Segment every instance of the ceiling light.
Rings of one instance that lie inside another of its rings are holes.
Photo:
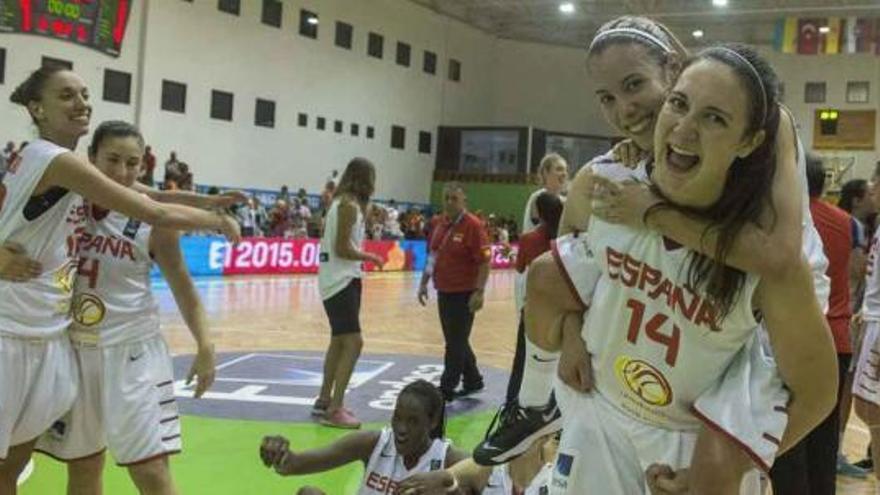
[[[704,36],[704,32],[703,31],[698,29],[693,31],[692,34],[694,38],[701,38]]]
[[[712,0],[713,5],[717,7],[723,7],[727,6],[728,2],[728,0]]]
[[[307,19],[307,23],[313,25],[318,25],[319,23],[319,21],[317,17],[310,17]]]
[[[826,26],[823,26],[819,27],[819,32],[823,34],[826,34],[830,32],[830,27]]]
[[[560,4],[559,8],[560,12],[567,14],[571,14],[575,12],[575,8],[574,4],[570,2],[568,2]]]

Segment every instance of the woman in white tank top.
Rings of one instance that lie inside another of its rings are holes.
[[[456,486],[464,495],[547,495],[549,487],[550,476],[558,448],[558,435],[547,435],[535,441],[525,453],[507,463],[491,467],[478,465],[473,459],[466,459],[445,470],[418,474],[412,476],[400,484],[398,493],[402,495],[428,495],[451,492]]]
[[[465,458],[465,454],[452,447],[449,441],[444,438],[445,403],[437,388],[426,380],[416,380],[402,389],[396,403],[390,426],[380,431],[366,431],[352,433],[323,448],[297,452],[289,449],[290,441],[282,436],[268,436],[263,439],[260,449],[261,459],[265,466],[273,469],[282,476],[304,475],[328,471],[359,460],[365,465],[364,477],[357,494],[362,495],[374,495],[398,493],[398,485],[405,479],[417,473],[445,469]],[[304,487],[299,489],[297,495],[323,495],[326,488]],[[335,487],[328,492],[334,494],[341,493],[340,487]]]
[[[322,424],[334,427],[355,429],[360,427],[360,422],[351,411],[344,407],[344,395],[363,345],[359,317],[361,296],[362,262],[370,262],[380,269],[384,261],[380,256],[364,251],[362,246],[365,235],[365,215],[375,187],[375,166],[364,158],[355,158],[346,167],[325,220],[324,232],[321,239],[320,260],[318,279],[319,290],[331,328],[331,340],[325,357],[323,381],[319,396],[314,403],[313,415],[317,416]]]
[[[89,92],[81,78],[73,72],[56,66],[47,66],[34,71],[11,95],[10,100],[26,108],[41,136],[22,151],[22,159],[10,164],[0,184],[0,244],[19,244],[19,252],[1,249],[3,258],[28,256],[41,265],[44,271],[33,280],[19,283],[0,281],[0,460],[0,493],[15,493],[18,475],[28,462],[36,439],[70,407],[75,396],[77,372],[65,331],[71,319],[68,309],[72,301],[72,283],[76,268],[78,233],[86,213],[82,197],[153,225],[185,230],[194,229],[220,230],[234,240],[239,238],[239,227],[233,218],[183,206],[160,204],[107,178],[84,159],[74,154],[79,138],[88,133],[91,114]]]

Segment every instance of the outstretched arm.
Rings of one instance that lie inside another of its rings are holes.
[[[265,466],[273,468],[277,473],[285,476],[317,473],[330,470],[358,460],[367,462],[381,434],[375,431],[363,431],[349,434],[336,441],[327,447],[309,450],[297,453],[289,449],[289,441],[281,436],[268,436],[263,439],[260,449],[260,456]]]

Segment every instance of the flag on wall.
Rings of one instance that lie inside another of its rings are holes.
[[[819,27],[825,23],[820,19],[798,19],[797,54],[818,54],[820,43]]]
[[[789,17],[784,20],[781,41],[781,51],[784,53],[796,53],[796,42],[798,30],[798,20],[794,17]]]
[[[856,20],[855,33],[855,53],[869,53],[874,51],[872,46],[873,42],[873,28],[874,20],[870,19],[860,18]]]
[[[836,54],[840,52],[841,28],[841,19],[836,17],[832,17],[827,19],[828,32],[821,36],[823,45],[822,49],[822,53],[829,54]]]
[[[848,17],[845,22],[845,26],[843,30],[844,49],[841,51],[849,54],[856,53],[856,41],[857,17]]]

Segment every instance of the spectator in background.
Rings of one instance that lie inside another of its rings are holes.
[[[171,151],[169,159],[165,163],[165,178],[166,182],[169,178],[175,178],[179,177],[180,173],[179,162],[175,151]]]
[[[291,225],[291,236],[295,239],[304,239],[308,237],[307,223],[310,217],[310,213],[307,206],[304,205],[298,197],[293,199],[290,211]]]
[[[150,146],[146,146],[145,149],[142,161],[142,169],[138,181],[148,186],[152,187],[154,184],[154,174],[156,163],[156,158],[154,154],[152,154]]]
[[[394,199],[391,199],[385,208],[386,212],[385,219],[385,226],[383,236],[384,239],[397,240],[403,237],[403,233],[400,224],[400,214]]]
[[[320,200],[321,216],[325,216],[327,211],[328,211],[334,197],[336,186],[336,182],[332,180],[328,180],[325,185],[324,189],[321,194]]]
[[[338,179],[338,174],[339,174],[338,170],[334,169],[333,171],[332,169],[331,175],[328,177],[327,182],[332,182],[333,184],[333,188],[335,191],[335,189],[338,185],[339,180]]]
[[[269,232],[269,215],[264,205],[256,195],[253,195],[251,201],[253,202],[255,211],[255,219],[256,235],[265,237]]]
[[[410,210],[405,222],[405,239],[412,240],[424,239],[425,234],[425,220],[420,209],[413,207]]]
[[[194,189],[193,175],[190,170],[188,164],[181,162],[180,161],[179,166],[180,174],[178,180],[178,186],[181,190],[188,191],[193,191]]]
[[[367,235],[370,240],[381,240],[383,236],[386,210],[380,205],[373,203],[371,206],[367,221]]]
[[[252,237],[256,235],[257,229],[257,212],[254,198],[250,198],[245,205],[237,205],[234,207],[234,211],[236,218],[240,225],[241,231],[243,237]]]
[[[297,193],[297,199],[299,200],[301,205],[308,205],[308,194],[305,188],[300,188]]]
[[[271,237],[284,238],[290,226],[290,213],[287,202],[282,199],[278,199],[269,214],[269,232]]]
[[[277,198],[275,199],[283,200],[286,204],[290,204],[290,197],[289,190],[287,185],[282,185],[280,192]]]

